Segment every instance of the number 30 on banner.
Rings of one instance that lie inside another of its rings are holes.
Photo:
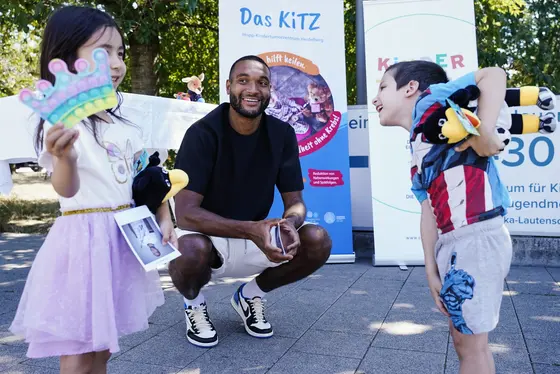
[[[539,136],[528,142],[518,137],[512,137],[511,142],[506,149],[508,155],[504,155],[501,161],[502,164],[508,167],[515,167],[520,166],[525,163],[527,156],[523,151],[528,148],[528,159],[534,166],[543,167],[548,166],[554,158],[555,149],[553,141],[549,137]],[[497,161],[501,156],[495,156]]]

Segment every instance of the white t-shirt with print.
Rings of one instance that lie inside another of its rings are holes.
[[[132,203],[132,182],[134,174],[133,169],[135,154],[143,149],[142,129],[134,124],[129,124],[111,116],[114,123],[108,124],[104,122],[97,122],[97,136],[103,147],[98,144],[88,126],[81,121],[76,127],[80,134],[74,145],[78,156],[77,163],[80,187],[77,193],[71,198],[58,197],[62,211],[90,208],[108,207],[113,208],[123,204]],[[37,163],[49,171],[52,171],[53,159],[44,146]],[[51,125],[45,123],[44,138]]]

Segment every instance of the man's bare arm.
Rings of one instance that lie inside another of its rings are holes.
[[[203,196],[195,192],[187,190],[181,190],[175,197],[175,211],[177,220],[177,224],[179,228],[202,233],[206,235],[231,238],[249,239],[252,227],[254,226],[252,221],[241,221],[224,218],[205,209],[200,206],[203,199]]]
[[[284,208],[283,218],[291,221],[295,228],[299,228],[304,222],[306,214],[306,207],[304,203],[301,191],[297,191],[293,192],[287,192],[281,194],[283,200]]]

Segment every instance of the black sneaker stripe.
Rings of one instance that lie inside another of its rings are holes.
[[[252,299],[248,299],[243,297],[243,298],[248,305],[249,307],[249,311],[250,313],[248,318],[246,318],[246,323],[247,327],[256,333],[268,333],[272,331],[272,328],[261,329],[253,325],[257,322],[255,317],[256,313],[254,307],[254,303]],[[263,311],[263,319],[262,319],[264,323],[268,323]],[[240,298],[242,297],[240,294]]]

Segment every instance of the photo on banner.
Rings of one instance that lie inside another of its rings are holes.
[[[473,0],[409,0],[404,7],[402,1],[380,1],[364,1],[364,30],[367,84],[371,181],[375,252],[375,265],[424,265],[424,258],[420,235],[420,205],[412,193],[410,176],[411,158],[408,133],[400,127],[382,127],[379,123],[379,117],[371,101],[377,94],[380,81],[386,69],[396,62],[417,59],[431,60],[445,69],[450,79],[455,79],[478,68],[474,8]]]
[[[296,133],[304,183],[304,198],[307,208],[306,221],[322,225],[331,235],[333,246],[329,262],[355,262],[352,241],[352,233],[347,113],[343,2],[339,0],[324,0],[271,2],[228,0],[221,0],[219,14],[220,84],[221,102],[229,101],[225,86],[230,68],[234,61],[245,55],[258,55],[270,66],[272,88],[270,101],[266,113],[290,124]],[[283,212],[282,198],[275,189],[275,199],[269,217],[280,217]]]

